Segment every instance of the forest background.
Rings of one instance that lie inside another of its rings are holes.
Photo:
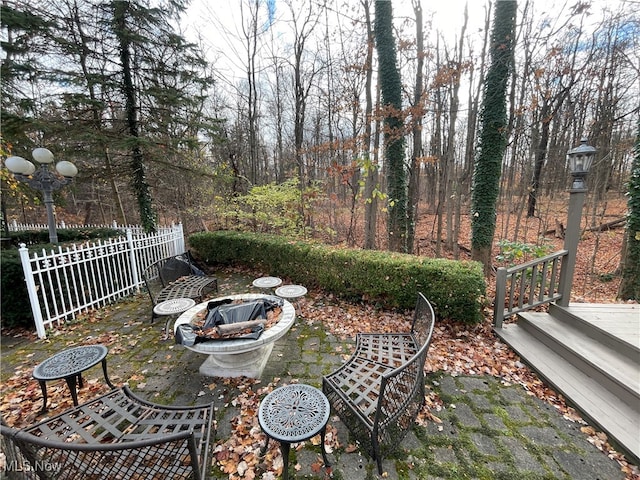
[[[205,2],[194,11],[185,0],[164,0],[152,2],[49,0],[2,2],[2,156],[28,154],[37,145],[50,148],[58,160],[72,160],[80,171],[73,185],[56,193],[57,218],[68,223],[141,223],[151,230],[159,223],[182,222],[188,233],[204,229],[237,228],[309,238],[349,247],[389,248],[388,213],[396,200],[388,196],[388,164],[383,154],[384,126],[374,34],[375,9],[373,0],[241,0],[224,4]],[[615,298],[619,277],[629,178],[632,172],[640,102],[640,11],[637,0],[567,2],[550,9],[546,2],[518,1],[513,61],[507,92],[507,147],[502,161],[494,251],[496,264],[514,264],[560,247],[568,202],[569,175],[566,154],[584,136],[598,151],[590,174],[574,295],[594,301]],[[493,2],[475,2],[457,12],[455,27],[437,20],[426,1],[393,2],[398,71],[402,82],[402,122],[408,190],[409,253],[469,259],[471,239],[471,193],[485,81],[490,62]],[[28,223],[45,220],[39,193],[20,183],[2,168],[2,219]]]

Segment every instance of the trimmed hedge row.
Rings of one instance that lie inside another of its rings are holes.
[[[263,269],[271,275],[285,277],[296,283],[320,288],[346,298],[380,303],[387,307],[414,308],[417,291],[423,292],[432,304],[440,318],[447,318],[472,324],[482,320],[482,310],[486,287],[481,264],[476,262],[426,258],[389,252],[337,248],[321,244],[293,241],[273,235],[225,231],[195,233],[188,238],[190,246],[198,258],[212,266],[240,264]]]
[[[24,278],[24,274],[18,250],[17,249],[1,250],[0,261],[1,274],[0,286],[2,294],[0,304],[0,313],[3,327],[10,327],[23,326],[28,327],[34,325],[27,288]]]

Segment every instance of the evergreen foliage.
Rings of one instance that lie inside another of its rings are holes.
[[[479,151],[475,162],[472,197],[472,258],[484,263],[486,273],[491,269],[491,250],[496,224],[496,206],[499,190],[502,161],[507,142],[506,90],[510,71],[513,64],[517,2],[513,0],[496,1],[494,21],[491,37],[491,62],[484,86]]]
[[[87,197],[110,197],[106,203],[120,223],[138,223],[135,218],[124,218],[124,204],[136,205],[140,221],[149,231],[154,229],[156,218],[151,192],[152,188],[162,188],[174,208],[199,195],[204,174],[214,175],[202,160],[204,142],[218,142],[221,122],[205,110],[213,80],[202,51],[176,32],[176,23],[188,4],[182,0],[140,1],[72,2],[66,0],[52,0],[45,3],[2,5],[2,25],[9,41],[3,44],[8,60],[2,62],[2,89],[2,102],[3,138],[10,146],[10,153],[27,157],[34,146],[47,146],[58,160],[70,160],[79,167],[78,180],[64,191],[85,189]],[[93,201],[85,203],[89,215]],[[83,191],[76,191],[76,197],[83,197]],[[201,180],[190,185],[189,178]]]
[[[404,157],[405,145],[403,131],[402,100],[402,87],[400,73],[397,66],[396,49],[392,23],[393,17],[392,2],[385,0],[376,0],[375,5],[375,35],[378,54],[380,83],[384,115],[384,146],[385,160],[388,166],[387,170],[389,209],[388,225],[389,235],[389,249],[393,251],[407,252],[407,230],[408,226],[407,211],[407,178]]]
[[[622,279],[619,294],[619,298],[626,300],[633,300],[640,301],[640,121],[639,119],[635,145],[635,149],[631,175],[628,185],[628,213],[626,231],[626,254],[623,264]]]

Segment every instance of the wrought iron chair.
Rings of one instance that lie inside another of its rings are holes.
[[[70,480],[80,478],[85,480],[102,479],[176,479],[191,478],[199,480],[208,478],[212,440],[215,428],[213,404],[190,407],[167,406],[150,403],[136,396],[126,386],[114,389],[99,397],[32,426],[19,430],[0,424],[3,450],[7,458],[7,474],[9,478]]]
[[[180,254],[158,260],[146,268],[143,273],[143,278],[154,307],[162,302],[182,298],[189,298],[194,300],[198,303],[204,301],[206,295],[218,290],[216,277],[206,275],[194,265],[191,255],[188,251]],[[158,316],[152,308],[152,322]]]
[[[411,426],[425,399],[424,376],[424,366],[435,323],[435,314],[427,299],[419,292],[414,312],[411,330],[407,333],[387,334],[378,333],[368,334],[359,333],[356,338],[356,350],[349,360],[334,372],[323,378],[323,390],[334,410],[377,465],[379,474],[382,474],[382,459],[397,448]]]

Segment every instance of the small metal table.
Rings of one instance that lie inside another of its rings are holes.
[[[325,395],[319,389],[303,384],[292,384],[275,389],[264,398],[259,407],[258,417],[259,423],[267,438],[261,454],[265,455],[270,438],[279,441],[284,463],[283,478],[288,480],[288,461],[290,444],[307,440],[320,433],[321,437],[321,450],[325,467],[330,466],[325,450],[325,440],[326,426],[330,413],[330,405]]]
[[[164,330],[165,334],[163,338],[165,341],[169,336],[169,325],[172,316],[181,314],[197,304],[194,299],[188,298],[175,298],[177,299],[172,299],[161,302],[154,306],[153,313],[154,311],[155,316],[168,316],[166,321]]]
[[[100,345],[86,345],[64,350],[50,357],[34,368],[33,374],[33,378],[39,381],[43,396],[43,405],[41,413],[46,412],[47,398],[46,382],[58,379],[65,379],[70,391],[74,405],[78,407],[77,391],[76,389],[77,385],[82,389],[83,383],[81,373],[101,362],[105,380],[109,387],[114,388],[108,377],[106,358],[108,351],[107,347]]]
[[[276,289],[275,292],[276,296],[287,299],[294,299],[305,296],[307,293],[307,288],[303,286],[299,285],[285,285]]]
[[[279,287],[282,283],[282,279],[275,277],[270,276],[261,277],[256,279],[252,282],[252,285],[257,288],[263,289],[269,292],[271,292],[274,288]]]
[[[301,298],[307,294],[307,288],[301,285],[285,285],[280,287],[275,290],[275,295],[288,300],[295,301],[298,308],[300,307],[297,299]]]

